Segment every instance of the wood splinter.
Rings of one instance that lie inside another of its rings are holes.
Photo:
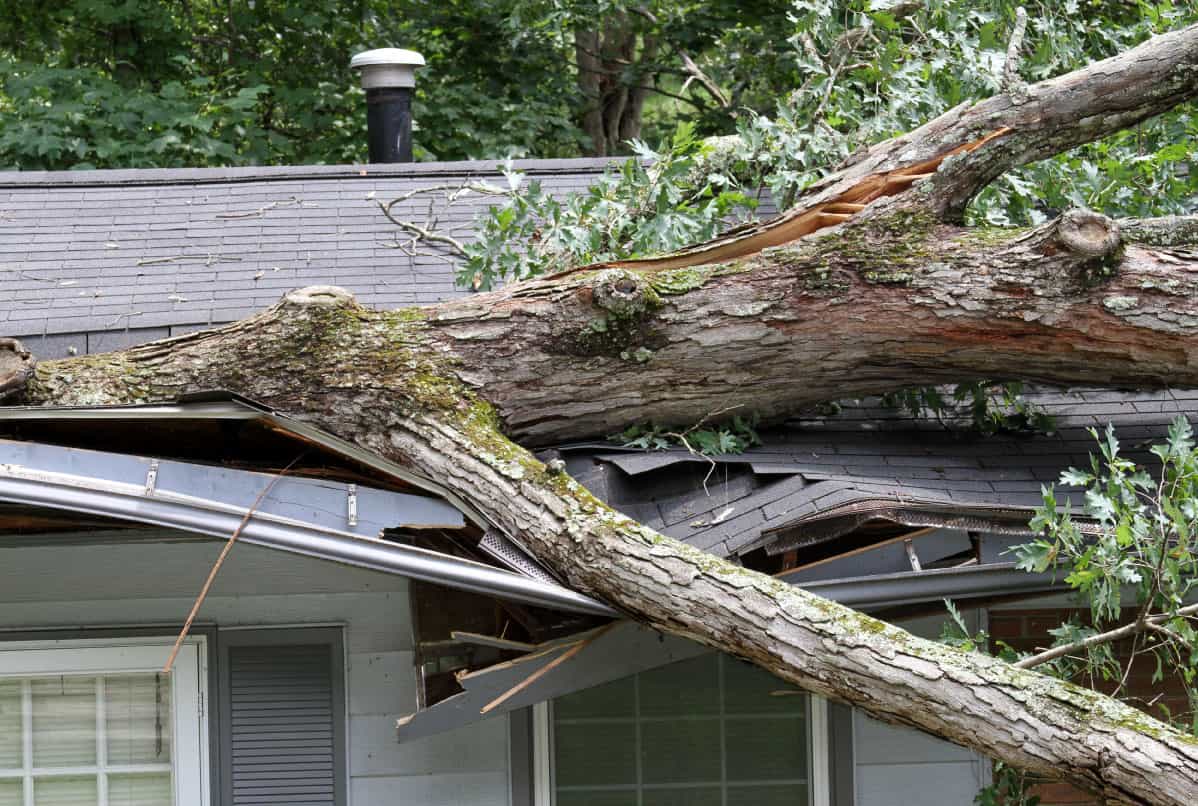
[[[1009,127],[1002,127],[976,140],[952,149],[931,159],[901,168],[868,176],[833,199],[808,208],[794,208],[767,222],[735,229],[712,241],[666,256],[651,258],[614,261],[582,267],[550,275],[550,279],[584,271],[607,268],[623,268],[641,271],[658,271],[737,259],[759,253],[765,249],[785,245],[817,231],[844,223],[863,211],[869,204],[881,198],[902,193],[918,182],[933,177],[944,160],[955,155],[972,152],[993,140],[1012,131]]]
[[[501,694],[480,709],[480,714],[487,714],[520,692],[524,690],[558,666],[568,661],[608,632],[617,622],[612,622],[600,628],[590,637],[580,641],[564,651],[559,656],[531,674],[519,683]]]

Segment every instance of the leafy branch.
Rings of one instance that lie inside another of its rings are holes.
[[[915,417],[932,416],[947,428],[954,421],[967,421],[972,429],[982,434],[1009,433],[1050,433],[1055,427],[1054,420],[1044,409],[1023,397],[1024,385],[1020,382],[997,382],[985,380],[978,380],[956,384],[947,389],[940,387],[925,387],[901,389],[882,396],[883,406],[903,410]]]
[[[632,143],[636,156],[602,176],[589,190],[562,201],[545,191],[537,180],[531,180],[508,165],[504,172],[510,188],[503,203],[493,207],[475,223],[477,239],[465,246],[466,259],[458,274],[459,284],[488,289],[501,280],[519,280],[580,265],[664,253],[713,237],[731,223],[731,216],[748,214],[756,205],[729,176],[703,170],[713,146],[697,138],[692,124],[681,124],[668,142],[655,149],[638,140]]]
[[[738,454],[763,443],[756,429],[758,416],[735,416],[718,425],[707,425],[708,420],[719,414],[704,419],[689,428],[680,431],[656,424],[635,424],[621,432],[608,437],[609,441],[628,447],[652,451],[679,448],[704,456]]]

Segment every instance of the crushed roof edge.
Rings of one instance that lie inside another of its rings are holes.
[[[495,175],[501,172],[504,160],[473,160],[468,161],[380,164],[267,166],[212,168],[101,169],[82,171],[0,171],[0,188],[183,185],[336,179],[429,178],[441,176]],[[512,164],[513,168],[532,175],[600,173],[609,167],[620,164],[623,158],[598,158],[516,160]]]

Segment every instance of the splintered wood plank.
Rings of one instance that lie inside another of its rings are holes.
[[[538,649],[538,645],[525,642],[516,641],[495,636],[486,635],[464,631],[451,631],[450,636],[452,640],[456,642],[491,647],[501,649],[528,652]]]

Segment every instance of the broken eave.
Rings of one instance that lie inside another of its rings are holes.
[[[444,498],[378,489],[326,479],[299,478],[217,466],[22,441],[0,440],[0,501],[14,505],[21,518],[9,525],[27,541],[30,513],[70,513],[90,519],[161,527],[226,539],[242,525],[239,539],[256,545],[403,576],[501,598],[564,611],[609,616],[614,612],[602,603],[547,580],[436,551],[381,539],[384,530],[394,528],[431,532],[468,526],[462,511]],[[258,502],[258,494],[270,484],[276,485]]]
[[[1031,536],[1035,534],[1027,524],[1034,514],[1033,508],[999,507],[982,504],[951,504],[943,502],[869,498],[792,521],[765,531],[757,544],[764,547],[769,554],[775,555],[794,550],[808,548],[848,535],[873,522],[885,522],[908,527],[947,528],[969,531],[982,531],[1012,535]]]
[[[521,574],[553,581],[514,537],[498,531],[472,506],[444,486],[418,472],[385,459],[314,426],[231,392],[216,390],[185,395],[174,402],[138,405],[44,407],[0,407],[0,437],[122,454],[126,453],[271,472],[290,467],[287,475],[335,480],[400,492],[437,497],[455,508],[484,537],[478,546],[486,556]]]
[[[1069,589],[1062,576],[1051,573],[1030,573],[1016,568],[1015,563],[992,563],[955,568],[934,569],[802,583],[801,588],[851,607],[868,611],[875,611],[908,605],[940,601],[946,598],[964,600],[998,595],[1009,596],[1027,596]],[[787,582],[790,574],[781,574],[777,577]]]
[[[0,408],[0,437],[190,461],[228,464],[235,461],[246,467],[270,471],[286,466],[303,451],[309,452],[290,471],[292,475],[322,475],[402,490],[429,493],[451,501],[454,495],[433,479],[377,456],[327,432],[232,392],[216,391],[185,395],[173,403],[134,405],[44,407],[30,406]],[[485,525],[482,517],[464,502],[452,501],[476,525]]]
[[[519,658],[459,675],[462,692],[404,718],[397,722],[398,741],[404,742],[468,725],[488,716],[515,710],[637,673],[700,655],[711,650],[696,643],[624,621],[535,647]],[[870,613],[950,598],[964,600],[997,596],[1033,596],[1067,588],[1061,579],[1049,573],[1031,574],[1016,569],[1013,563],[995,563],[985,565],[838,579],[799,584],[807,591]]]

